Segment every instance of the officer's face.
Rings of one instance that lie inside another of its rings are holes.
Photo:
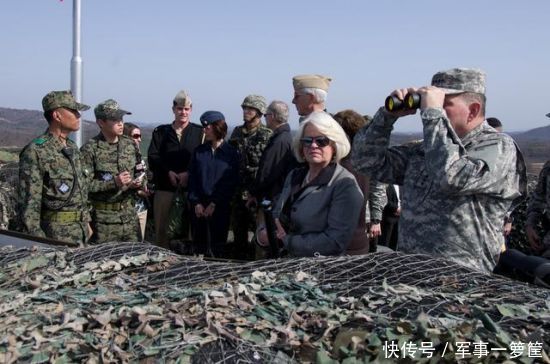
[[[79,130],[80,126],[80,113],[76,110],[69,109],[65,108],[59,108],[54,112],[53,119],[59,124],[61,128],[73,132]]]
[[[180,123],[184,123],[184,124],[190,121],[190,117],[192,110],[192,106],[173,106],[172,109],[175,117],[175,121]]]
[[[295,104],[297,111],[297,113],[301,116],[309,115],[313,110],[313,95],[297,92],[295,92],[292,101],[293,104]]]
[[[443,107],[445,110],[448,118],[453,128],[459,137],[462,137],[468,133],[471,129],[472,115],[470,111],[469,105],[464,99],[461,95],[446,95]]]

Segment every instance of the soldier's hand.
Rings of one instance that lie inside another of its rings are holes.
[[[377,237],[381,235],[381,224],[379,223],[375,224],[371,224],[369,228],[369,234],[371,238]]]
[[[418,89],[417,92],[421,98],[421,103],[420,107],[422,111],[427,108],[443,108],[445,98],[445,94],[443,90],[437,87],[433,86],[426,86]]]
[[[278,239],[283,240],[286,235],[287,235],[286,232],[283,227],[278,218],[276,218],[275,221],[277,232],[276,230],[276,235]]]
[[[208,217],[212,216],[215,210],[215,205],[214,203],[210,203],[206,208],[204,212],[204,216],[207,217]]]
[[[132,178],[129,172],[127,171],[126,171],[119,173],[115,178],[115,183],[119,188],[125,186],[129,185],[132,181]]]
[[[394,90],[390,95],[396,96],[398,98],[402,101],[403,101],[405,97],[408,93],[412,93],[416,92],[416,88],[406,88]],[[416,113],[416,109],[403,109],[405,110],[401,110],[390,112],[386,110],[386,112],[395,117],[401,117],[414,114]]]
[[[542,251],[543,247],[540,237],[533,226],[527,225],[525,230],[526,230],[527,237],[529,241],[531,247],[535,252],[539,252]]]

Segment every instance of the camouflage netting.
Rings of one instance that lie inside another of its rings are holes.
[[[392,344],[398,348],[389,362],[429,361],[428,356],[432,352],[432,362],[454,362],[464,355],[465,361],[502,362],[507,359],[525,362],[547,362],[550,345],[550,290],[479,273],[449,262],[431,259],[427,256],[381,253],[350,257],[327,257],[234,263],[179,256],[148,244],[116,243],[79,249],[2,249],[0,257],[0,362],[112,362],[271,363],[303,362],[330,363],[338,361],[347,363],[381,361],[392,354]]]

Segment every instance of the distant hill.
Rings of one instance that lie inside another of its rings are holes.
[[[47,123],[41,111],[20,109],[6,108],[0,107],[0,147],[5,148],[14,149],[21,148],[43,132],[47,127]],[[550,125],[523,132],[515,132],[510,134],[517,142],[524,154],[527,164],[539,164],[544,162],[549,159],[550,153]],[[422,133],[393,133],[390,141],[392,145],[397,145],[424,138]],[[84,142],[98,133],[98,128],[95,121],[90,121],[82,120],[83,140]],[[146,156],[147,149],[150,142],[151,136],[154,126],[149,125],[142,127],[142,134],[143,136],[141,148],[143,155]],[[231,135],[230,129],[227,135]]]

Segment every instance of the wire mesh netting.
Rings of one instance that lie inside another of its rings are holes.
[[[205,363],[372,362],[399,361],[454,362],[458,361],[499,362],[510,359],[525,362],[545,362],[550,344],[550,290],[480,273],[447,261],[433,259],[423,255],[407,255],[394,252],[358,256],[326,257],[247,262],[208,261],[197,257],[183,257],[152,245],[136,243],[114,243],[78,249],[2,249],[0,261],[0,362],[42,362],[121,362],[152,361]]]

